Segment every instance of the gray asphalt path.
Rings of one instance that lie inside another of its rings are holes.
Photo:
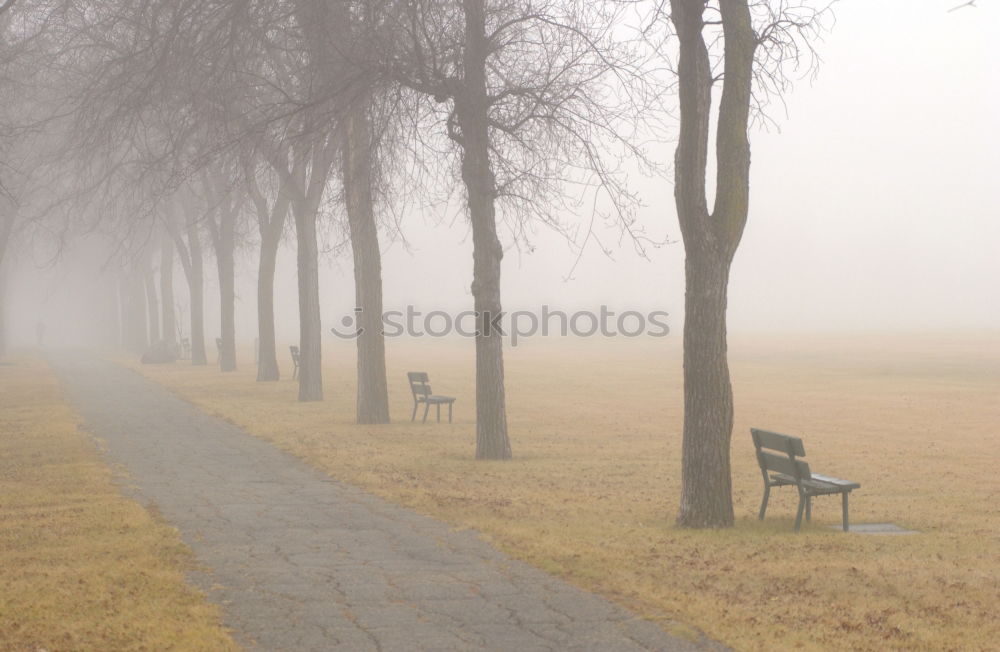
[[[264,650],[600,650],[687,650],[704,648],[674,637],[631,613],[506,556],[468,532],[455,532],[444,524],[335,481],[297,459],[223,421],[208,416],[132,371],[85,355],[64,354],[51,360],[90,431],[106,443],[108,459],[124,468],[138,500],[154,504],[181,533],[203,569],[193,572],[190,579],[223,607],[225,623],[244,647]]]

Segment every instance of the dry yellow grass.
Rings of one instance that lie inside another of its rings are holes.
[[[0,650],[228,650],[237,648],[221,625],[219,611],[184,582],[183,569],[191,562],[190,552],[179,540],[176,530],[156,519],[138,504],[123,497],[113,482],[110,469],[102,463],[93,444],[78,428],[78,418],[63,400],[53,372],[41,360],[22,358],[0,368],[0,608]]]
[[[326,350],[327,402],[297,405],[294,382],[255,384],[250,363],[234,374],[183,366],[145,367],[142,371],[203,407],[304,458],[335,477],[454,524],[478,529],[507,552],[665,623],[675,618],[739,649],[885,650],[1000,650],[1000,477],[997,473],[1000,413],[1000,349],[994,334],[965,337],[732,338],[731,354],[736,401],[733,466],[737,527],[726,531],[685,531],[673,527],[679,490],[681,387],[679,341],[530,341],[507,354],[509,420],[515,460],[506,464],[474,462],[472,343],[429,340],[388,342],[393,425],[372,428],[354,425],[353,349],[342,342]],[[776,490],[766,522],[755,521],[762,487],[748,432],[750,425],[803,436],[815,470],[861,482],[851,501],[853,522],[894,522],[923,532],[915,536],[881,537],[844,534],[826,526],[839,524],[839,499],[817,498],[813,525],[793,535],[794,490]],[[455,424],[411,424],[406,370],[428,370],[437,391],[458,396]]]

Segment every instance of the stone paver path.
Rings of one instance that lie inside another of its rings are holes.
[[[243,646],[265,650],[519,650],[689,650],[710,647],[675,638],[629,612],[503,555],[468,531],[462,532],[333,480],[299,460],[221,420],[210,417],[129,369],[85,356],[67,354],[51,360],[90,431],[106,443],[109,460],[125,468],[139,500],[154,504],[180,532],[204,569],[192,573],[192,580],[223,607],[225,623]]]

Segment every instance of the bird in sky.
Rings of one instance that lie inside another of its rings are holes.
[[[970,0],[962,4],[954,7],[950,9],[947,13],[950,13],[966,7],[976,7],[975,0]]]

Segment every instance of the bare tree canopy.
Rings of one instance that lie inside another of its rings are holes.
[[[750,2],[746,0],[670,0],[669,24],[678,42],[676,68],[680,126],[674,165],[674,196],[686,253],[685,276],[684,371],[684,417],[681,504],[677,523],[690,527],[727,527],[733,524],[730,447],[733,424],[733,398],[728,365],[726,312],[730,269],[747,221],[749,205],[750,157],[749,128],[754,115],[761,116],[768,99],[785,89],[796,69],[804,64],[808,70],[813,53],[809,39],[818,29],[822,11],[800,2]],[[715,197],[710,209],[707,188],[713,116],[715,120]],[[717,113],[713,112],[713,91],[721,84]]]
[[[419,95],[427,110],[419,115],[436,129],[422,145],[436,155],[451,153],[455,178],[461,180],[474,241],[474,273],[471,287],[477,316],[477,458],[506,459],[512,455],[507,430],[502,343],[490,322],[502,312],[500,272],[503,249],[497,226],[504,220],[519,233],[532,218],[557,226],[550,208],[574,196],[569,187],[596,187],[609,197],[618,215],[628,226],[633,204],[610,149],[616,146],[640,159],[643,152],[632,144],[629,122],[641,112],[639,83],[622,93],[622,79],[637,80],[637,56],[614,37],[622,16],[613,4],[572,1],[524,2],[516,0],[424,0],[383,3],[379,15],[366,23],[379,26],[368,39],[378,41],[381,58],[372,64],[379,74]]]
[[[363,320],[358,346],[357,421],[367,424],[389,422],[384,341],[380,333],[382,282],[379,234],[396,199],[443,188],[459,192],[473,241],[471,292],[476,315],[476,457],[507,460],[513,453],[507,424],[503,344],[493,322],[503,312],[501,266],[506,248],[524,245],[536,224],[565,233],[580,227],[565,218],[608,217],[641,248],[634,218],[640,201],[628,183],[628,171],[657,169],[645,140],[660,137],[676,96],[678,123],[673,189],[687,258],[686,272],[684,478],[680,523],[697,527],[732,523],[728,454],[732,422],[732,397],[726,359],[726,308],[729,271],[746,223],[749,203],[749,128],[787,88],[793,77],[813,71],[817,58],[812,47],[825,9],[801,0],[674,0],[668,3],[571,0],[321,0],[148,2],[114,1],[46,4],[57,70],[47,84],[60,87],[60,160],[48,168],[68,171],[60,204],[79,208],[69,221],[112,234],[129,260],[147,255],[164,230],[169,233],[189,286],[193,359],[203,363],[202,253],[214,255],[221,294],[220,365],[235,370],[236,344],[234,268],[237,251],[254,246],[258,259],[258,381],[279,379],[273,305],[275,258],[287,224],[294,228],[299,308],[299,401],[324,399],[319,275],[323,225],[337,223],[352,251],[356,303]],[[708,182],[714,138],[714,185]],[[150,306],[157,292],[147,283]]]

